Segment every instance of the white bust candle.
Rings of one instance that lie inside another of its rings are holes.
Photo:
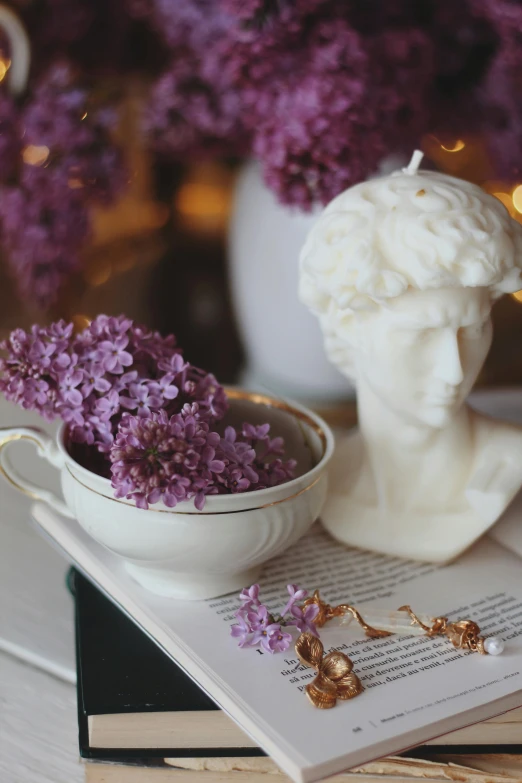
[[[444,563],[460,554],[497,520],[522,485],[522,429],[478,415],[464,404],[490,348],[492,333],[490,310],[495,298],[522,288],[522,226],[512,219],[503,205],[476,185],[439,173],[416,170],[422,154],[416,153],[407,169],[357,185],[336,197],[325,209],[310,232],[301,254],[300,296],[319,318],[330,360],[356,384],[359,415],[359,430],[339,440],[331,474],[330,498],[321,519],[333,535],[347,544],[401,556]]]

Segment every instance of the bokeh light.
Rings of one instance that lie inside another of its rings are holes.
[[[441,143],[441,147],[444,151],[452,153],[460,151],[466,147],[465,143],[462,139],[458,139],[453,146],[447,146]]]
[[[50,151],[48,147],[44,145],[40,146],[36,145],[27,145],[22,152],[23,162],[30,165],[40,166],[44,165],[48,158]]]
[[[512,202],[516,210],[520,213],[522,213],[522,183],[513,189],[512,198]]]

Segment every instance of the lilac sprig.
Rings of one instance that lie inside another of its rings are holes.
[[[100,315],[87,328],[77,335],[73,335],[73,325],[60,321],[48,327],[33,326],[29,333],[17,328],[0,346],[8,355],[0,360],[0,390],[6,398],[26,409],[36,411],[49,420],[60,418],[67,423],[71,441],[92,446],[105,454],[109,451],[124,413],[128,412],[142,419],[162,409],[169,416],[179,413],[185,405],[197,405],[197,418],[202,421],[216,421],[223,417],[228,407],[225,392],[214,376],[186,362],[173,336],[166,337],[135,324],[129,318]]]
[[[168,507],[175,507],[178,502],[194,498],[198,511],[204,507],[206,495],[217,493],[216,479],[225,469],[225,463],[217,457],[220,435],[210,430],[208,423],[198,419],[198,406],[187,404],[181,413],[169,417],[164,410],[143,417],[124,414],[118,428],[118,433],[109,454],[112,465],[112,484],[117,498],[126,497],[135,501],[137,507],[146,509],[149,505],[162,501]]]
[[[30,37],[32,66],[27,92],[13,100],[8,93],[9,73],[0,86],[0,246],[24,299],[46,308],[56,300],[62,283],[82,265],[82,249],[91,237],[91,204],[113,198],[127,178],[115,135],[115,116],[95,109],[102,95],[116,108],[125,90],[125,73],[140,74],[148,85],[142,128],[151,151],[185,161],[188,154],[258,157],[265,180],[282,202],[306,209],[335,197],[339,192],[374,173],[385,156],[410,153],[425,133],[454,140],[470,134],[486,142],[496,179],[521,180],[522,102],[520,98],[522,4],[513,0],[475,0],[416,3],[408,1],[352,3],[333,0],[129,0],[94,2],[87,0],[13,0],[10,4],[21,17]],[[26,155],[29,147],[50,151],[42,157]],[[0,42],[5,60],[12,57],[5,39]]]
[[[161,501],[170,509],[180,502],[193,499],[197,510],[203,509],[207,495],[226,494],[265,489],[295,478],[296,460],[283,460],[285,446],[281,437],[270,438],[270,424],[257,426],[245,423],[240,431],[230,426],[218,433],[217,426],[229,407],[224,389],[213,375],[186,362],[173,336],[166,337],[135,324],[129,318],[100,315],[78,335],[73,334],[73,325],[60,321],[47,327],[33,326],[29,333],[17,328],[0,347],[7,355],[0,359],[0,390],[7,399],[50,420],[60,418],[66,423],[70,442],[83,445],[81,463],[103,475],[111,476],[116,497],[132,499],[140,509]],[[104,457],[94,460],[91,447]]]
[[[284,441],[281,437],[270,438],[270,424],[265,424],[260,426],[244,423],[241,432],[229,426],[219,444],[219,457],[225,462],[225,469],[218,478],[218,483],[232,493],[263,489],[283,483],[295,477],[296,461],[292,459],[284,461],[280,458],[284,453]]]
[[[64,280],[81,266],[83,248],[91,234],[91,204],[112,202],[127,183],[128,177],[120,150],[111,138],[118,118],[114,109],[97,106],[84,80],[80,80],[69,61],[57,62],[44,72],[21,108],[12,105],[9,98],[0,91],[0,128],[2,139],[0,146],[0,241],[21,296],[45,309],[55,302]]]
[[[297,602],[306,599],[308,592],[294,584],[286,585],[290,597],[281,614],[272,614],[267,606],[261,603],[259,599],[259,585],[255,584],[248,588],[244,588],[239,597],[242,603],[241,607],[235,613],[238,622],[231,626],[231,636],[238,639],[238,647],[260,647],[271,654],[284,651],[289,647],[292,641],[292,635],[282,629],[294,626],[300,633],[308,632],[315,636],[319,636],[314,622],[320,609],[316,603],[301,607]]]
[[[116,496],[134,500],[138,507],[145,508],[160,501],[172,508],[182,501],[194,499],[194,504],[199,511],[203,509],[207,495],[226,494],[257,490],[283,483],[293,478],[296,464],[294,460],[282,461],[278,455],[284,452],[282,438],[269,439],[269,424],[258,427],[245,423],[240,433],[232,427],[226,428],[224,437],[213,429],[213,421],[201,415],[199,403],[184,404],[180,412],[169,417],[164,409],[157,412],[149,411],[146,416],[124,414],[119,424],[115,440],[109,451],[113,486]]]
[[[520,175],[522,112],[520,92],[522,5],[511,0],[467,0],[463,4],[440,0],[420,14],[416,3],[399,0],[393,3],[349,3],[338,0],[301,0],[294,2],[267,0],[183,0],[179,2],[126,0],[129,5],[140,5],[139,17],[169,49],[171,55],[149,91],[144,125],[149,144],[163,155],[178,157],[245,147],[259,159],[265,180],[282,202],[308,209],[318,202],[327,203],[341,191],[373,174],[385,155],[408,154],[424,134],[436,133],[441,139],[481,134],[490,150],[494,170],[513,180]]]

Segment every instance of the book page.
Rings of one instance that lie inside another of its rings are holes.
[[[289,596],[282,588],[286,581],[309,587],[309,592],[320,588],[321,597],[330,604],[347,603],[356,606],[364,618],[364,606],[374,605],[390,607],[390,599],[397,595],[407,595],[404,586],[408,585],[408,601],[415,601],[412,609],[423,613],[432,602],[424,592],[424,577],[441,569],[436,565],[386,557],[375,553],[345,548],[337,544],[318,527],[300,543],[296,550],[269,564],[264,570],[261,580],[261,599],[273,613],[281,612]],[[430,639],[425,636],[393,636],[376,640],[367,639],[358,624],[354,622],[335,633],[335,643],[328,648],[342,650],[353,660],[355,669],[365,688],[380,687],[399,679],[406,679],[438,667],[446,666],[473,653],[456,650],[445,637]],[[505,592],[486,591],[468,603],[457,602],[437,612],[452,619],[471,619],[479,625],[484,635],[497,635],[508,641],[522,635],[522,599]],[[302,692],[315,675],[294,656],[280,653],[275,656],[282,659],[281,676]],[[207,601],[209,608],[228,626],[235,621],[235,612],[242,604],[236,595]],[[329,636],[337,622],[333,621],[319,630],[321,637]],[[417,710],[432,707],[430,703],[418,706]],[[261,650],[257,650],[258,655],[271,655]],[[383,722],[393,717],[382,716]],[[401,606],[398,599],[393,608]],[[342,632],[343,641],[338,643]]]
[[[60,547],[213,697],[215,701],[253,737],[294,780],[313,781],[375,758],[391,754],[522,704],[522,568],[518,558],[492,541],[483,540],[454,564],[444,567],[409,562],[345,548],[317,527],[289,551],[265,567],[261,580],[261,595],[275,611],[282,608],[287,598],[286,583],[296,583],[310,591],[319,588],[324,600],[393,609],[408,603],[419,613],[477,620],[486,633],[498,633],[506,642],[506,651],[497,657],[457,652],[446,638],[398,637],[368,640],[354,623],[349,628],[326,626],[319,631],[326,650],[341,649],[350,656],[366,690],[361,695],[330,710],[316,710],[303,692],[315,673],[298,663],[293,647],[274,656],[256,649],[240,649],[229,631],[239,599],[233,595],[202,602],[177,601],[156,597],[137,585],[126,572],[122,562],[92,540],[76,523],[62,519],[42,505],[34,506],[33,517]]]

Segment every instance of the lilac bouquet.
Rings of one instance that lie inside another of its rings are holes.
[[[93,99],[85,79],[80,78],[68,59],[43,70],[23,101],[16,103],[5,93],[5,85],[0,85],[0,241],[9,268],[16,280],[19,293],[24,300],[46,309],[55,302],[63,282],[82,265],[82,251],[92,232],[90,209],[92,205],[112,202],[127,184],[128,178],[121,151],[112,136],[117,124],[117,111]]]
[[[62,283],[82,265],[82,249],[91,234],[91,205],[115,198],[128,177],[116,135],[116,112],[106,112],[106,103],[116,110],[129,88],[129,73],[146,82],[143,128],[151,152],[183,161],[189,156],[220,155],[255,157],[260,161],[265,180],[282,202],[306,209],[319,202],[327,203],[341,191],[374,173],[385,156],[410,153],[426,133],[453,140],[470,134],[483,137],[490,155],[494,176],[517,182],[522,174],[522,102],[520,98],[522,4],[513,0],[433,0],[415,3],[410,0],[348,2],[341,0],[152,0],[15,0],[10,4],[19,15],[30,36],[32,66],[26,91],[15,98],[9,94],[9,72],[0,84],[0,245],[23,298],[46,309],[55,302]],[[5,69],[12,55],[5,40],[0,40],[0,57]]]
[[[29,410],[35,410],[48,420],[60,418],[67,424],[70,444],[80,444],[89,468],[111,478],[116,497],[132,498],[140,508],[162,501],[170,507],[193,497],[198,510],[204,506],[206,495],[251,491],[276,485],[294,478],[295,460],[283,461],[284,445],[282,438],[270,438],[268,424],[256,427],[246,422],[240,432],[229,426],[218,432],[217,425],[228,410],[227,395],[213,375],[186,362],[173,336],[164,337],[132,322],[129,318],[100,315],[81,333],[73,334],[73,325],[60,320],[48,327],[33,326],[29,333],[17,328],[0,346],[7,354],[0,362],[0,390],[6,398]]]
[[[319,612],[320,607],[313,603],[303,607],[296,603],[307,597],[308,592],[294,584],[287,585],[289,600],[280,614],[272,614],[267,606],[261,603],[259,599],[260,586],[256,584],[248,588],[243,589],[239,596],[242,604],[235,614],[238,622],[231,626],[231,637],[238,638],[238,647],[262,647],[266,652],[273,653],[285,651],[290,645],[293,637],[283,628],[294,626],[301,633],[308,632],[315,636],[319,636],[314,622]]]
[[[344,0],[180,0],[176,2],[127,0],[131,14],[144,23],[170,52],[149,93],[143,125],[152,146],[159,153],[182,158],[188,153],[198,156],[225,150],[234,155],[245,150],[260,161],[265,180],[282,202],[307,209],[319,202],[326,203],[346,188],[372,175],[385,155],[410,153],[426,134],[434,134],[442,140],[480,134],[488,147],[495,174],[513,180],[520,176],[522,112],[520,97],[522,5],[512,0],[442,0],[420,3],[403,0],[351,3]]]

